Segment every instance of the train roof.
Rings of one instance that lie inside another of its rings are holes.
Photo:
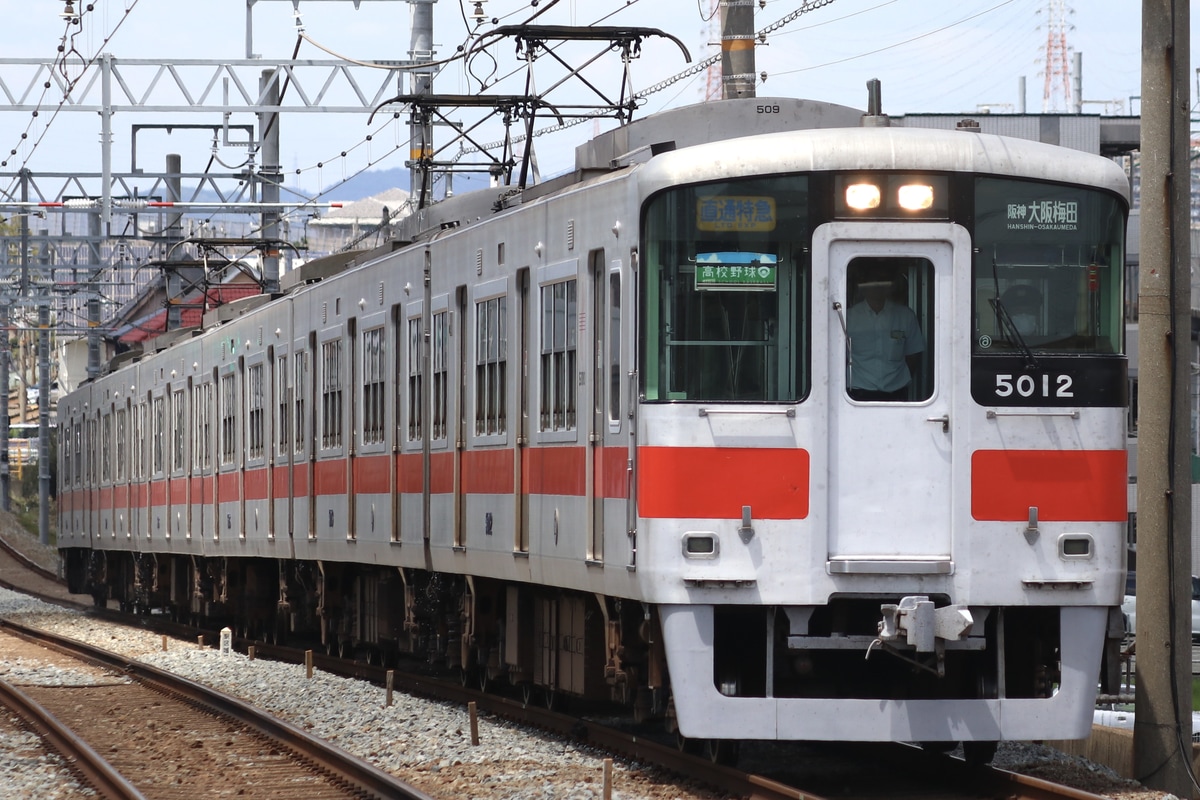
[[[691,105],[662,111],[600,134],[576,148],[574,169],[522,190],[512,186],[491,187],[462,194],[429,206],[401,220],[398,226],[400,239],[411,242],[430,238],[441,231],[474,223],[501,210],[587,183],[646,161],[663,152],[750,135],[806,129],[845,128],[859,125],[864,112],[843,105],[795,98],[740,98]]]
[[[513,186],[495,186],[468,192],[415,211],[397,224],[393,239],[385,247],[324,260],[286,282],[285,290],[370,261],[408,244],[432,239],[446,232],[483,221],[501,211],[616,176],[640,166],[639,186],[643,197],[679,184],[784,172],[866,170],[951,171],[1015,176],[1096,186],[1129,200],[1129,181],[1124,171],[1109,158],[1025,139],[979,133],[977,129],[949,130],[888,125],[888,118],[841,105],[794,98],[742,98],[690,105],[660,112],[603,133],[576,148],[574,170],[521,190]]]
[[[960,171],[1039,178],[1052,181],[1092,185],[1129,199],[1129,181],[1123,170],[1108,158],[1034,141],[980,133],[974,129],[952,130],[887,126],[887,117],[869,117],[861,110],[837,104],[794,98],[752,97],[709,102],[662,111],[601,134],[576,148],[574,170],[522,190],[507,185],[470,192],[432,205],[406,218],[400,225],[400,239],[410,242],[430,238],[440,231],[477,222],[501,210],[572,188],[642,163],[648,166],[642,177],[643,187],[651,192],[677,183],[780,172],[873,169]]]
[[[705,143],[683,151],[665,153],[644,166],[640,179],[643,196],[680,184],[785,172],[880,170],[963,172],[1028,178],[1093,186],[1129,200],[1129,179],[1121,167],[1106,157],[1029,140],[979,133],[972,129],[952,130],[893,127],[856,127],[797,131]]]
[[[576,171],[618,168],[647,159],[663,152],[766,133],[856,127],[862,124],[864,111],[837,104],[794,98],[760,98],[756,97],[714,101],[666,110],[597,136],[575,150]]]

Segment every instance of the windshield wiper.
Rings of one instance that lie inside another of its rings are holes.
[[[1025,369],[1032,370],[1039,368],[1039,363],[1033,352],[1029,347],[999,297],[995,297],[988,300],[1006,333],[1005,339],[1016,344],[1025,359]]]

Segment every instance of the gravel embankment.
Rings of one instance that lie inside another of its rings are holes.
[[[4,797],[21,798],[37,798],[41,800],[69,800],[99,797],[95,792],[80,785],[61,757],[46,748],[38,735],[22,728],[18,718],[0,711],[0,792]]]
[[[558,800],[566,797],[588,800],[602,797],[604,754],[485,716],[479,719],[480,746],[471,746],[469,720],[465,709],[396,693],[392,707],[385,707],[385,690],[366,683],[318,672],[308,681],[304,666],[254,660],[237,653],[228,654],[172,639],[163,653],[161,635],[101,622],[0,588],[0,616],[100,646],[253,701],[257,705],[388,770],[435,797],[487,800]],[[613,768],[613,796],[619,800],[715,800],[722,796],[685,783],[643,765],[617,760]],[[6,665],[0,654],[0,679],[12,668],[28,673],[28,666]],[[34,785],[19,786],[30,797],[41,797]]]

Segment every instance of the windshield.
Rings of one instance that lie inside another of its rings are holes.
[[[646,401],[796,401],[808,392],[809,263],[802,244],[809,238],[806,177],[782,177],[688,187],[667,191],[652,199],[647,207],[644,269],[646,318],[644,348],[643,390]]]
[[[976,182],[976,213],[974,277],[974,354],[1015,352],[1034,357],[1039,353],[1121,353],[1123,348],[1123,263],[1124,219],[1119,201],[1106,193],[1078,188],[1011,179],[979,178]]]

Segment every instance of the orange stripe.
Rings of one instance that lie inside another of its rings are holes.
[[[385,494],[389,492],[389,467],[388,460],[390,456],[385,455],[379,456],[357,456],[354,463],[355,494]]]
[[[469,451],[463,454],[462,480],[464,494],[512,494],[514,487],[514,460],[513,451],[509,449]]]
[[[1127,455],[1125,450],[1014,451],[982,450],[972,454],[972,517],[979,520],[1020,522],[1029,519],[1029,507],[1037,507],[1040,521],[1125,521],[1127,517]]]
[[[306,463],[294,467],[293,474],[293,495],[296,497],[304,497],[309,493],[310,471],[308,464]]]
[[[605,498],[622,499],[628,498],[629,478],[629,448],[617,447],[604,447],[597,449],[594,464],[595,474],[600,476],[599,495]]]
[[[574,496],[583,496],[585,492],[585,449],[580,446],[530,448],[524,451],[525,464],[523,470],[525,481],[524,491],[529,494],[540,494]]]
[[[407,454],[398,456],[398,487],[400,492],[407,494],[421,494],[423,490],[423,477],[422,456],[418,454]]]
[[[273,473],[273,494],[275,499],[285,499],[288,497],[289,487],[288,479],[290,467],[285,465],[272,467]]]
[[[449,452],[433,453],[430,458],[431,486],[430,485],[431,494],[452,494],[454,485],[454,467],[453,454]]]
[[[231,502],[240,500],[240,484],[238,472],[230,472],[226,473],[221,473],[218,477],[218,487],[219,497],[221,502]]]
[[[246,500],[261,500],[267,498],[267,468],[245,469],[244,489]]]
[[[706,517],[724,519],[741,519],[743,506],[749,505],[754,519],[804,519],[809,513],[810,460],[808,451],[802,449],[692,448],[644,447],[638,450],[638,510],[640,516],[650,518]]]
[[[314,468],[314,486],[316,495],[344,495],[347,490],[346,461],[341,459],[322,461],[316,462]]]
[[[155,506],[165,505],[166,501],[166,482],[162,480],[150,482],[150,505]]]

